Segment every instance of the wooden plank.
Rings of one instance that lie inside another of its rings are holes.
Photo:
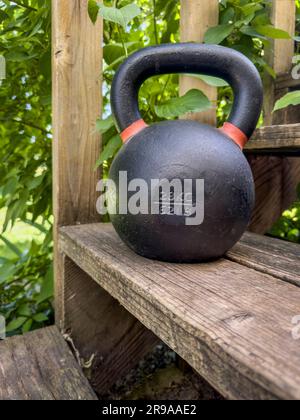
[[[58,323],[63,323],[63,279],[60,274],[63,270],[63,263],[56,247],[57,230],[60,226],[99,221],[95,206],[96,198],[96,185],[100,175],[94,169],[96,160],[99,155],[101,146],[101,137],[95,133],[95,121],[101,114],[102,101],[101,94],[102,50],[101,46],[102,28],[102,22],[93,25],[89,19],[87,12],[87,0],[52,0],[52,6],[52,65],[53,93],[53,186],[55,262],[56,316]]]
[[[281,240],[254,234],[246,233],[242,239],[227,255],[230,260],[262,272],[266,273],[300,287],[300,245],[287,242]]]
[[[97,398],[64,340],[56,327],[51,327],[21,336],[8,339],[0,343],[0,400],[97,400]]]
[[[290,89],[296,89],[300,88],[300,79],[293,79],[291,73],[285,73],[287,74],[280,75],[276,78],[275,83],[275,90]]]
[[[94,26],[89,18],[87,10],[88,0],[52,0],[53,14],[53,117],[54,139],[53,143],[54,205],[55,227],[54,231],[55,257],[56,322],[60,329],[69,332],[81,357],[87,360],[94,356],[90,377],[96,390],[104,393],[116,378],[116,370],[111,369],[111,375],[108,374],[107,367],[109,363],[119,370],[120,375],[125,374],[143,357],[145,352],[152,349],[153,335],[134,319],[90,280],[86,274],[62,255],[57,248],[57,229],[61,226],[99,221],[99,216],[96,211],[97,192],[96,186],[101,174],[93,169],[101,148],[101,139],[95,130],[95,124],[102,111],[102,59],[103,55],[102,44],[102,23],[100,18]],[[106,315],[109,307],[111,316]]]
[[[272,41],[269,49],[266,53],[267,60],[269,64],[274,70],[277,75],[282,75],[290,72],[292,67],[292,61],[294,54],[294,43],[293,39],[277,39]],[[286,31],[293,37],[295,33],[296,11],[295,0],[272,0],[271,17],[271,21],[275,27]],[[272,112],[273,110],[275,99],[275,84],[274,79],[270,76],[266,76],[266,83],[265,102],[264,106],[265,110],[265,125],[277,124],[273,119],[274,115]]]
[[[134,254],[119,239],[110,225],[88,225],[60,229],[60,248],[110,294],[121,303],[124,307],[172,348],[214,387],[226,397],[234,399],[300,399],[300,342],[292,338],[292,319],[299,314],[300,289],[290,284],[273,277],[225,259],[212,263],[188,265],[170,264],[147,260]]]
[[[95,221],[99,221],[99,216],[96,211],[95,203],[97,198],[96,185],[101,175],[94,170],[95,163],[100,153],[101,145],[101,139],[95,130],[96,119],[101,115],[102,103],[101,93],[102,55],[101,41],[102,33],[102,24],[100,19],[94,26],[90,20],[87,11],[87,0],[53,0],[52,4],[53,10],[53,123],[54,139],[53,143],[54,207],[55,219],[58,226]]]
[[[300,169],[299,159],[283,157],[286,151],[282,148],[282,155],[277,157],[255,156],[248,154],[248,158],[252,168],[256,184],[256,207],[253,213],[252,223],[250,227],[251,231],[263,234],[267,232],[278,219],[284,210],[292,204],[296,194],[295,182],[290,183],[291,180],[296,180]],[[292,66],[292,60],[294,53],[294,41],[292,40],[275,40],[270,43],[270,47],[266,52],[266,58],[270,66],[274,68],[276,75],[290,73]],[[289,109],[274,113],[273,112],[275,101],[279,98],[274,79],[270,76],[266,74],[265,79],[264,125],[268,126],[275,124],[284,124],[298,121],[292,118],[293,112]],[[295,28],[295,15],[296,13],[294,0],[272,0],[271,16],[272,22],[277,28],[285,30],[294,36]],[[248,152],[267,152],[262,147],[255,149],[259,141],[253,141],[249,143]],[[282,97],[288,91],[279,93]],[[270,144],[267,149],[270,150],[271,146]],[[259,143],[261,147],[264,144]]]
[[[218,25],[219,15],[219,4],[218,0],[212,0],[208,1],[204,0],[181,0],[181,42],[203,42],[205,34],[208,28]],[[200,80],[193,77],[184,76],[180,78],[180,94],[183,95],[188,91],[192,89],[198,89],[204,92],[214,104],[214,106],[211,110],[200,113],[191,114],[185,117],[215,126],[216,126],[216,112],[217,90],[216,88],[209,86]]]
[[[285,124],[283,125],[267,126],[257,130],[252,138],[248,143],[245,149],[246,151],[250,152],[257,151],[255,152],[264,151],[271,153],[274,152],[286,151],[295,152],[295,153],[300,152],[300,124]]]
[[[65,323],[67,331],[75,346],[80,352],[80,357],[85,361],[92,361],[90,369],[86,372],[94,389],[100,397],[104,395],[119,379],[123,377],[151,350],[158,344],[158,339],[135,318],[129,313],[111,296],[67,257],[65,257],[65,304],[67,308],[65,316]]]

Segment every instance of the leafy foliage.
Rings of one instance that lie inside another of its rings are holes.
[[[0,284],[0,313],[6,317],[10,334],[22,330],[26,331],[51,322],[52,314],[51,302],[52,292],[51,258],[52,252],[51,225],[51,89],[50,0],[23,0],[14,2],[8,1],[0,1],[0,54],[5,57],[7,66],[7,76],[0,87],[1,104],[0,109],[0,174],[1,178],[0,201],[0,208],[5,210],[6,214],[0,238],[1,247],[0,268],[1,275]],[[19,244],[12,244],[9,240],[11,228],[21,220],[36,227],[43,233],[44,243],[39,243],[34,240],[24,249]],[[13,251],[7,254],[6,249]]]
[[[282,216],[270,232],[271,235],[286,240],[293,242],[300,243],[300,184],[298,190],[298,201],[288,210],[284,212]]]
[[[174,118],[179,117],[187,113],[192,111],[197,112],[201,112],[210,108],[211,104],[209,100],[205,94],[200,91],[196,89],[192,89],[184,95],[180,97],[171,99],[167,102],[161,105],[155,106],[155,111],[158,117],[163,118]]]
[[[294,92],[290,92],[277,101],[274,108],[274,111],[280,110],[292,105],[295,106],[300,104],[300,91],[292,91]]]
[[[97,4],[99,14],[103,16],[105,21],[105,44],[104,49],[105,71],[104,76],[106,84],[105,89],[105,116],[110,114],[109,99],[110,87],[112,79],[119,66],[129,54],[143,47],[168,42],[178,42],[178,34],[180,14],[179,2],[172,0],[165,1],[159,0],[140,0],[137,5],[127,0],[118,1],[106,1],[104,5]],[[272,26],[270,19],[270,3],[266,0],[221,0],[220,5],[220,24],[207,30],[205,37],[205,43],[220,44],[237,50],[245,54],[257,66],[261,73],[267,72],[274,77],[274,71],[270,68],[265,60],[264,51],[272,38],[289,38],[289,34]],[[143,117],[149,123],[170,118],[176,118],[187,112],[198,112],[208,109],[211,105],[202,92],[190,91],[184,97],[178,98],[178,76],[171,75],[156,78],[146,81],[140,92],[140,106]],[[220,126],[225,121],[231,109],[233,98],[232,90],[228,85],[219,79],[194,74],[209,84],[219,87],[218,116]],[[106,130],[100,129],[104,134],[104,150],[99,159],[98,164],[108,168],[112,159],[121,146],[116,137],[118,134],[111,123]],[[94,0],[90,0],[91,19],[93,19],[95,4]],[[124,14],[127,10],[132,11],[124,18]],[[138,15],[138,5],[141,11]]]

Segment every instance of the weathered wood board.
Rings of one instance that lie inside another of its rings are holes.
[[[97,398],[59,331],[56,327],[52,327],[30,333],[23,336],[19,336],[0,342],[0,400],[97,400]]]
[[[258,270],[224,259],[206,264],[184,265],[170,264],[147,260],[134,254],[120,240],[110,225],[97,225],[61,228],[59,243],[61,251],[65,253],[85,271],[103,288],[149,329],[171,347],[216,389],[227,398],[238,399],[300,399],[300,342],[293,339],[292,333],[293,325],[291,320],[300,313],[300,288],[269,274],[265,274],[260,266]],[[285,279],[286,273],[281,276]]]

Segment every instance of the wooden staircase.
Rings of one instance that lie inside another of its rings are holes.
[[[100,150],[100,138],[91,127],[99,115],[101,100],[99,75],[102,71],[101,22],[92,25],[87,14],[87,0],[53,0],[53,60],[54,172],[56,310],[57,326],[0,342],[0,400],[97,400],[93,389],[102,395],[121,377],[126,374],[160,339],[165,342],[227,399],[300,399],[300,343],[297,324],[300,313],[300,249],[297,245],[249,233],[221,260],[205,264],[179,265],[146,260],[130,251],[117,236],[111,225],[98,223],[98,216],[95,212],[97,173],[92,169]],[[289,110],[275,118],[272,126],[258,130],[246,149],[250,158],[258,154],[258,166],[253,165],[260,204],[260,219],[266,213],[267,222],[258,220],[256,231],[265,232],[268,224],[294,195],[286,195],[287,180],[291,191],[300,168],[299,161],[288,162],[290,171],[284,171],[286,155],[295,157],[300,155],[300,119]],[[200,40],[193,34],[218,20],[218,0],[205,3],[193,0],[184,0],[182,6],[183,40]],[[91,388],[58,329],[68,332],[82,359],[91,361],[90,373]],[[300,85],[283,75],[274,87],[271,99]],[[268,191],[276,192],[280,186],[280,201],[276,201],[276,210],[271,218],[264,198]],[[270,162],[264,160],[263,154],[273,157],[280,155],[274,174],[282,173],[277,184],[273,182],[273,173],[268,173]],[[277,27],[283,13],[283,1],[274,0],[273,20]],[[282,50],[281,40],[275,43],[277,62]],[[292,55],[294,46],[290,41],[289,48]],[[293,5],[293,0],[283,0]]]

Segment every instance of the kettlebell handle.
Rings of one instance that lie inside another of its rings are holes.
[[[263,92],[262,81],[256,68],[249,59],[242,54],[234,50],[220,46],[189,43],[182,43],[178,44],[170,44],[145,48],[131,55],[120,67],[113,81],[111,95],[112,111],[123,141],[126,141],[146,127],[146,123],[142,119],[138,104],[138,96],[141,85],[149,78],[157,75],[187,73],[192,74],[203,74],[221,78],[230,84],[234,92],[234,104],[228,122],[224,124],[222,130],[242,148],[254,132],[261,114],[263,99]]]

